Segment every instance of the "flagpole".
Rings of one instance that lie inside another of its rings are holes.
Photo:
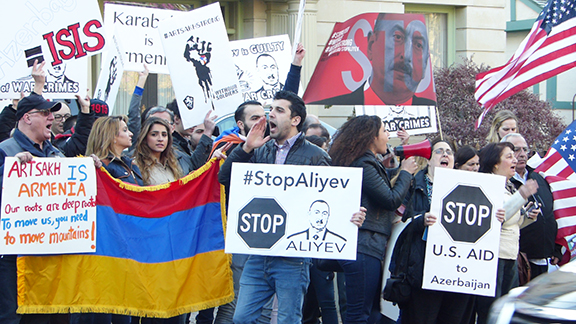
[[[438,106],[435,106],[436,113],[436,117],[438,125],[438,127],[440,135],[440,139],[443,140],[443,136],[441,124],[439,113]]]

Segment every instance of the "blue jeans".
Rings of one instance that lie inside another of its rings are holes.
[[[382,265],[380,259],[361,253],[357,253],[357,261],[343,260],[339,262],[344,270],[346,283],[346,295],[347,301],[346,312],[346,316],[343,322],[346,324],[351,323],[367,323],[371,317],[375,321],[379,316],[380,291],[382,276]]]
[[[334,273],[322,271],[312,265],[310,270],[311,284],[316,295],[309,298],[316,298],[317,304],[321,309],[322,323],[327,324],[338,324],[338,316],[336,311],[334,289],[333,278],[334,280]]]
[[[256,323],[264,306],[272,297],[276,293],[278,300],[278,324],[287,324],[300,323],[302,318],[302,309],[303,299],[310,281],[309,269],[311,262],[309,258],[292,258],[261,256],[251,255],[246,263],[240,281],[240,288],[234,320],[234,324]]]

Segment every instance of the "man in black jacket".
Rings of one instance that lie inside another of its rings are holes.
[[[245,143],[238,145],[226,160],[221,169],[218,180],[225,185],[229,186],[232,162],[246,162],[276,164],[315,165],[329,165],[331,159],[323,150],[305,140],[304,136],[301,132],[302,124],[306,117],[305,105],[301,98],[289,91],[278,91],[275,96],[270,115],[270,136],[263,137],[266,129],[266,118],[262,116],[249,132]],[[309,274],[310,258],[291,258],[251,255],[246,263],[240,282],[240,292],[233,323],[253,323],[258,317],[262,308],[272,295],[276,293],[279,301],[278,314],[286,314],[285,322],[294,323],[301,322],[303,299],[309,283]],[[269,287],[264,292],[263,287]]]
[[[520,230],[520,251],[526,253],[530,263],[531,280],[539,275],[548,271],[548,263],[555,265],[561,258],[560,245],[555,244],[557,232],[557,224],[553,212],[553,197],[549,185],[544,178],[537,173],[526,164],[529,150],[526,140],[519,134],[515,133],[510,133],[500,140],[503,142],[509,142],[513,144],[515,156],[518,161],[516,167],[516,173],[514,177],[510,179],[517,189],[529,179],[533,179],[537,181],[538,185],[538,191],[530,200],[540,204],[541,212],[536,221]]]

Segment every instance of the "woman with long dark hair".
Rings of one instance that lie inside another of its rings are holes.
[[[135,161],[139,168],[142,174],[143,181],[145,185],[156,185],[168,183],[180,178],[183,176],[181,167],[180,167],[172,146],[173,141],[170,126],[165,120],[155,117],[149,117],[142,127],[142,130],[138,138],[134,154]]]
[[[391,231],[394,212],[402,203],[407,192],[417,166],[413,157],[402,161],[397,181],[392,185],[382,164],[377,160],[376,154],[386,154],[389,135],[379,117],[363,115],[353,118],[344,124],[337,133],[329,152],[334,166],[362,167],[363,171],[361,205],[367,208],[366,218],[358,233],[357,261],[342,260],[340,264],[344,270],[347,284],[346,289],[347,305],[345,323],[365,323],[372,322],[379,314],[378,310],[379,306],[382,268],[386,247]]]

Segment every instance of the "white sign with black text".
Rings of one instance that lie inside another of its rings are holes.
[[[438,131],[437,127],[435,106],[373,106],[354,106],[358,115],[375,115],[381,118],[386,129],[392,137],[395,137],[397,131],[403,128],[410,135],[416,135],[434,133]]]
[[[244,101],[256,100],[264,105],[271,104],[276,93],[284,88],[284,84],[291,65],[291,50],[290,41],[288,35],[280,35],[276,36],[239,40],[230,42],[234,62]]]
[[[162,20],[184,13],[180,11],[110,3],[104,3],[104,19],[107,30],[108,36],[116,35],[125,52],[123,53],[126,71],[142,71],[142,64],[146,63],[151,73],[169,74],[167,60],[158,31],[158,26]]]
[[[208,111],[220,116],[234,112],[236,108],[243,101],[234,65],[226,28],[219,3],[214,3],[162,21],[159,27],[160,36],[168,59],[168,66],[180,113],[185,128],[189,128],[202,123]]]
[[[230,253],[292,257],[304,257],[355,260],[357,244],[357,226],[350,222],[353,214],[359,210],[362,178],[362,168],[264,164],[234,163],[232,167],[225,252]]]
[[[496,210],[502,208],[506,180],[503,176],[442,168],[436,168],[434,178],[443,180],[434,183],[430,213],[437,216],[437,222],[428,228],[426,250],[422,289],[454,292],[493,297],[495,294],[501,223],[495,218]]]

